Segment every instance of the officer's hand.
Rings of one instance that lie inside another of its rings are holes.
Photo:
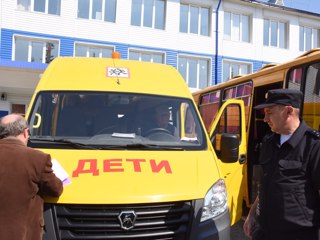
[[[249,214],[246,219],[243,226],[243,230],[245,235],[251,239],[253,230],[254,230],[255,225],[256,221],[254,216],[252,216]]]

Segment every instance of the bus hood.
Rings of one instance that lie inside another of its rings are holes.
[[[51,149],[44,152],[51,154],[52,158],[57,160],[69,175],[70,183],[64,186],[63,194],[58,199],[46,198],[47,202],[89,204],[116,204],[137,203],[164,202],[195,199],[203,198],[209,189],[219,178],[219,173],[212,155],[209,151],[127,151],[123,150],[119,151],[88,150],[53,150]]]

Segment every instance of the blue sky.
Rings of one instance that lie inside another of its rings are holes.
[[[306,11],[313,12],[320,14],[320,0],[283,0],[285,6],[288,7],[304,10]],[[269,0],[261,0],[266,2]]]

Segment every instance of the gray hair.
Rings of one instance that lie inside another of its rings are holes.
[[[8,122],[7,118],[10,116],[8,115],[1,118],[0,119],[0,139],[5,138],[11,136],[17,136],[24,132],[23,131],[29,127],[28,124],[28,123],[24,117],[20,115],[16,114],[12,114],[10,119]]]

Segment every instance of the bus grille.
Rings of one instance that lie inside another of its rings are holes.
[[[188,233],[188,229],[190,229],[193,214],[193,210],[191,202],[176,202],[174,203],[128,205],[55,205],[55,210],[57,218],[57,222],[61,240],[65,240],[72,239],[76,240],[105,239],[133,239],[156,240],[187,239]],[[127,225],[124,218],[129,212],[129,217],[135,216],[135,221],[133,225],[131,220]]]

